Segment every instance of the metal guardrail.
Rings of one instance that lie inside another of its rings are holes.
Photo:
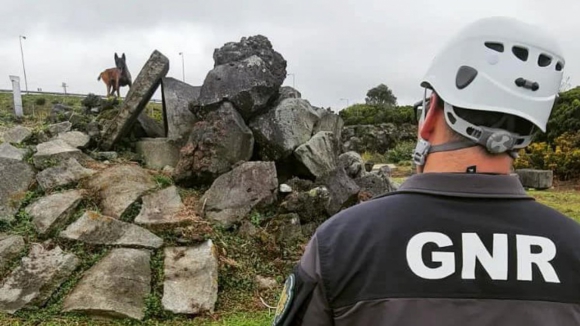
[[[65,93],[56,92],[34,91],[21,91],[23,95],[47,95],[64,96],[81,97],[85,97],[89,95],[87,94]],[[4,89],[0,89],[0,93],[10,93],[10,95],[13,91],[12,90]],[[158,103],[162,103],[162,100],[156,99],[152,99],[148,102]],[[106,98],[106,96],[95,94],[96,95],[102,98]],[[125,98],[123,97],[119,97],[124,100]]]

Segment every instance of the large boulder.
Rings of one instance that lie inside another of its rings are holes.
[[[260,208],[271,204],[277,199],[277,193],[278,181],[274,162],[245,162],[229,172],[222,175],[216,179],[210,188],[202,197],[201,202],[205,203],[205,208],[204,213],[207,218],[228,227],[234,223],[239,221],[245,216],[254,208]]]
[[[329,192],[329,200],[326,206],[327,213],[332,216],[340,211],[340,210],[351,206],[357,202],[360,187],[349,177],[343,169],[339,167],[316,179],[317,184],[325,185]]]
[[[338,156],[338,148],[334,136],[331,132],[321,131],[315,135],[305,143],[296,148],[294,154],[298,160],[307,168],[314,177],[320,177],[337,168]]]
[[[383,173],[371,172],[359,177],[354,180],[356,184],[360,187],[359,200],[364,201],[372,198],[376,196],[395,191],[396,187],[391,181],[388,176]]]
[[[529,188],[540,190],[543,190],[551,188],[553,184],[553,170],[523,169],[518,169],[515,171],[518,176],[521,183],[524,187]]]
[[[196,123],[187,143],[181,150],[179,161],[174,172],[174,178],[179,183],[196,183],[209,184],[220,175],[231,170],[233,165],[241,161],[249,161],[252,156],[254,148],[254,137],[241,116],[229,102],[224,102],[218,109],[207,114],[204,120]]]
[[[165,137],[165,129],[163,125],[156,120],[148,116],[144,110],[138,117],[133,129],[133,134],[138,138],[146,138],[144,137],[154,138]]]
[[[0,180],[3,180],[0,183],[0,221],[10,222],[14,220],[14,216],[20,207],[21,202],[24,198],[27,190],[34,180],[35,172],[31,166],[19,159],[8,158],[0,157]]]
[[[305,143],[311,138],[313,131],[315,125],[319,119],[317,112],[311,106],[308,101],[297,98],[288,98],[282,100],[278,105],[268,112],[257,117],[250,122],[249,127],[253,131],[261,160],[277,160],[289,157],[297,147]]]
[[[203,243],[195,247],[169,247],[164,250],[165,255],[164,268],[164,282],[162,304],[165,309],[174,313],[181,314],[197,314],[203,312],[209,312],[213,314],[218,295],[218,260],[216,248],[211,240],[208,240]]]
[[[51,249],[47,246],[37,243],[31,245],[30,254],[22,259],[20,264],[4,281],[0,287],[0,312],[12,314],[24,308],[41,307],[46,303],[51,296],[72,273],[81,261],[72,253],[67,253],[57,246]]]
[[[162,79],[162,93],[163,105],[166,118],[165,121],[166,123],[167,137],[171,139],[181,139],[186,140],[191,132],[196,121],[195,117],[189,109],[190,102],[195,101],[199,98],[201,86],[192,86],[176,79],[171,77],[166,77]]]
[[[325,219],[329,216],[327,209],[330,199],[330,194],[328,190],[325,186],[319,186],[306,191],[294,191],[285,198],[280,207],[282,213],[296,213],[299,217],[302,223],[321,221]]]
[[[323,131],[327,131],[332,132],[334,136],[335,144],[336,148],[340,151],[342,145],[341,136],[344,125],[344,122],[340,116],[331,111],[323,109],[318,109],[318,111],[320,118],[317,122],[314,127],[313,134]]]
[[[366,174],[364,161],[359,153],[353,151],[349,151],[340,155],[338,159],[340,167],[344,169],[348,176],[354,179],[358,178]]]
[[[122,248],[115,248],[94,266],[87,271],[74,289],[65,299],[63,305],[63,312],[79,312],[96,317],[144,319],[145,313],[145,301],[151,290],[150,252],[145,250]]]
[[[115,143],[130,132],[135,122],[139,117],[155,92],[161,82],[161,78],[165,76],[169,69],[169,59],[155,49],[130,88],[121,108],[119,112],[106,128],[103,133],[100,146],[105,150],[110,150]]]

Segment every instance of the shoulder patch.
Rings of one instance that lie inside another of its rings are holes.
[[[272,325],[273,326],[279,325],[280,322],[285,318],[289,308],[294,298],[295,282],[295,274],[290,274],[285,283],[280,296],[276,309],[276,311]]]

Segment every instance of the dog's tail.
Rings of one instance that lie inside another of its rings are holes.
[[[100,81],[101,79],[101,75],[100,73],[97,80]]]

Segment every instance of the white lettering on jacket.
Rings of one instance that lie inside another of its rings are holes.
[[[462,262],[461,275],[462,279],[475,279],[476,261],[479,261],[492,280],[508,280],[508,234],[493,234],[492,253],[487,250],[477,233],[462,233]],[[407,262],[411,270],[419,277],[432,280],[444,278],[456,273],[455,258],[455,252],[434,250],[430,253],[431,261],[439,263],[437,267],[430,267],[426,265],[422,258],[423,249],[426,244],[432,243],[441,248],[449,247],[454,245],[452,241],[447,235],[437,232],[423,232],[412,237],[408,243],[406,253]],[[536,265],[542,275],[545,282],[554,283],[561,283],[556,272],[550,262],[555,257],[557,252],[555,244],[550,239],[538,236],[516,235],[517,261],[517,281],[532,281],[532,265]],[[531,248],[535,245],[541,249],[533,253]]]

